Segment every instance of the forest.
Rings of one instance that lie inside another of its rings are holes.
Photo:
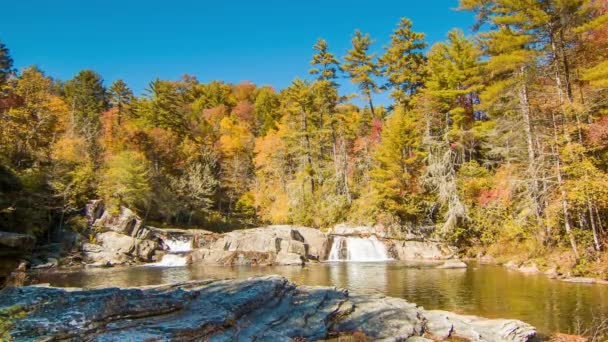
[[[477,22],[470,37],[457,28],[447,33],[445,41],[430,45],[407,17],[398,22],[387,46],[378,46],[371,35],[355,30],[348,52],[334,51],[322,37],[311,48],[310,75],[302,75],[283,90],[251,83],[201,82],[189,74],[178,80],[153,79],[140,97],[121,79],[108,84],[94,70],[82,70],[69,80],[57,80],[35,66],[15,71],[9,48],[0,42],[0,230],[29,233],[48,240],[60,229],[82,230],[85,223],[80,215],[86,202],[100,198],[117,210],[121,205],[135,210],[150,226],[197,227],[219,231],[270,224],[295,224],[323,229],[341,223],[384,226],[395,231],[426,231],[459,247],[464,255],[513,253],[526,258],[561,260],[571,264],[575,273],[608,276],[608,84],[608,2],[599,0],[461,0],[458,10],[473,12]],[[344,94],[338,85],[343,78],[357,87],[358,94]],[[375,104],[380,93],[390,94],[390,105]]]

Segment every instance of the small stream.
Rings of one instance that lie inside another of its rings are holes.
[[[244,278],[258,275],[279,274],[299,284],[333,286],[349,289],[353,292],[378,293],[405,299],[423,306],[428,309],[439,309],[494,318],[517,318],[536,326],[542,334],[549,334],[554,332],[575,333],[578,326],[585,328],[591,327],[594,319],[608,319],[608,286],[604,285],[566,283],[549,279],[542,275],[528,275],[496,266],[478,265],[472,262],[468,269],[435,269],[431,263],[419,263],[390,261],[386,262],[331,262],[308,265],[304,267],[290,266],[255,267],[229,267],[193,265],[178,267],[133,267],[100,269],[71,272],[52,272],[38,274],[39,282],[62,287],[124,287],[149,285],[212,278]]]

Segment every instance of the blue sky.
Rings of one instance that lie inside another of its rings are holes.
[[[350,38],[356,28],[369,33],[375,41],[374,49],[380,52],[401,17],[408,17],[413,21],[415,30],[425,32],[430,43],[444,40],[447,32],[454,27],[461,27],[466,33],[473,22],[473,14],[454,11],[458,4],[458,0],[430,0],[422,1],[400,0],[236,0],[232,1],[88,0],[8,0],[1,4],[4,12],[0,29],[0,39],[9,47],[17,68],[36,64],[48,74],[59,79],[67,80],[80,70],[89,68],[101,73],[107,85],[122,77],[138,95],[153,78],[177,79],[184,74],[195,75],[202,82],[219,79],[229,82],[251,81],[257,84],[269,84],[280,90],[298,76],[306,78],[314,43],[320,36],[327,40],[332,51],[340,58],[344,56],[350,44]],[[346,84],[341,91],[345,93],[355,90]]]

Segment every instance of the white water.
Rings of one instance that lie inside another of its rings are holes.
[[[170,253],[188,252],[192,250],[192,238],[188,237],[169,237],[163,242],[168,246]]]
[[[149,264],[149,266],[160,267],[175,267],[186,266],[188,262],[187,256],[192,249],[192,238],[180,236],[181,237],[176,236],[174,237],[169,237],[163,240],[164,244],[168,247],[169,253],[164,255],[160,261],[155,263]]]
[[[187,264],[187,257],[186,255],[178,254],[168,254],[164,255],[160,262],[149,264],[149,266],[162,267],[173,267],[186,266]]]
[[[345,261],[368,262],[375,262],[392,260],[388,256],[386,246],[374,236],[368,238],[335,236],[333,242],[328,260],[329,261]],[[341,254],[340,251],[346,247],[346,259],[340,258]]]

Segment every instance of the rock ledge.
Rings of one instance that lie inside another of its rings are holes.
[[[142,288],[66,289],[43,287],[6,288],[0,292],[0,311],[19,311],[22,317],[12,323],[10,333],[13,339],[20,341],[48,340],[103,341],[183,341],[204,340],[217,341],[252,340],[256,339],[278,341],[306,340],[311,341],[347,334],[363,335],[370,340],[403,341],[430,341],[423,337],[441,340],[457,336],[472,341],[528,341],[537,333],[532,326],[517,320],[493,319],[459,315],[442,311],[429,311],[401,299],[370,295],[353,295],[344,290],[327,287],[297,286],[278,275],[237,280],[209,280]]]

